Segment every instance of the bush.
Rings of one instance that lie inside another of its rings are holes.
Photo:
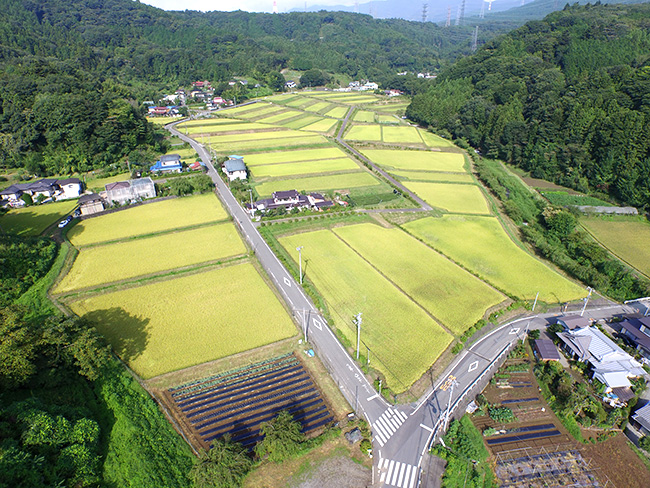
[[[513,412],[510,408],[498,406],[488,406],[488,413],[491,419],[497,422],[508,423],[516,421],[517,419]]]
[[[360,448],[361,452],[365,454],[369,454],[372,448],[371,442],[369,440],[365,438],[361,440],[360,444]]]

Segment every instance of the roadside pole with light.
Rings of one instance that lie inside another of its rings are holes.
[[[585,311],[591,295],[593,290],[591,287],[588,287],[588,295],[584,300],[584,304],[581,312],[580,315],[582,317]]]
[[[362,313],[360,312],[354,317],[353,321],[357,326],[357,344],[356,355],[356,359],[359,360],[360,337],[360,331],[362,322],[362,318],[361,317]]]
[[[301,250],[302,250],[304,246],[299,246],[295,249],[299,252],[299,281],[301,286],[303,283],[302,263],[301,256]]]

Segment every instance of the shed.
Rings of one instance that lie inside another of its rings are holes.
[[[91,215],[100,212],[104,210],[104,205],[103,201],[99,195],[95,193],[90,194],[86,194],[82,195],[79,199],[79,208],[82,215]]]
[[[539,361],[560,361],[560,355],[556,347],[552,341],[548,339],[538,339],[534,341],[534,352]]]

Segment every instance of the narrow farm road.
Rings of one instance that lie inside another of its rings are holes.
[[[247,212],[242,208],[218,174],[204,146],[173,128],[179,121],[165,127],[173,134],[191,144],[207,167],[219,195],[254,251],[259,261],[299,323],[306,327],[309,340],[347,400],[359,414],[363,414],[372,427],[374,454],[373,478],[376,486],[415,488],[421,485],[422,463],[428,459],[426,454],[434,439],[445,431],[447,414],[462,411],[468,401],[484,387],[516,341],[524,337],[529,329],[543,329],[556,314],[544,314],[517,319],[498,328],[481,338],[461,353],[436,383],[416,404],[392,407],[380,397],[327,325],[315,306],[280,262],[262,238]],[[588,310],[585,315],[593,319],[606,318],[632,311],[631,306],[616,305]]]

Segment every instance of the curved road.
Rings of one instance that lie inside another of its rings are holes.
[[[350,405],[365,416],[372,428],[375,465],[373,471],[374,486],[394,486],[402,488],[414,488],[419,486],[423,460],[435,437],[445,429],[446,412],[464,404],[466,397],[477,394],[483,379],[492,375],[514,341],[524,337],[528,329],[540,329],[546,326],[553,314],[538,315],[515,320],[496,329],[477,341],[459,355],[439,381],[414,405],[392,407],[378,394],[327,325],[318,310],[270,249],[255,227],[248,214],[239,204],[217,173],[205,147],[174,128],[180,121],[166,126],[174,135],[191,144],[207,167],[219,195],[281,295],[293,312],[296,321],[306,327],[306,334]],[[605,318],[632,310],[630,306],[616,305],[610,307],[586,311],[586,316],[593,318]]]

